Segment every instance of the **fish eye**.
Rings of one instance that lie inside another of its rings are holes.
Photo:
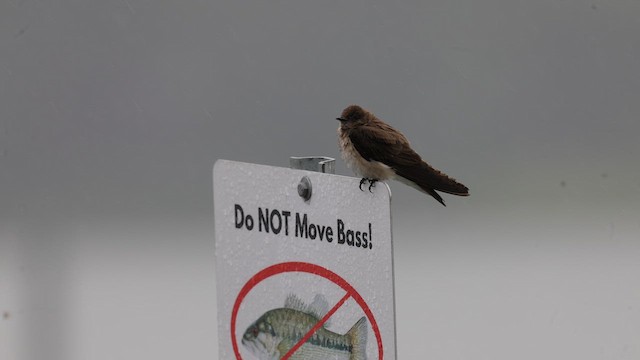
[[[245,333],[244,337],[248,339],[257,337],[259,333],[259,331],[258,327],[254,324],[249,327]]]

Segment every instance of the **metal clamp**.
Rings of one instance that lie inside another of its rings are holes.
[[[314,171],[324,173],[335,174],[335,159],[330,157],[320,156],[310,156],[308,157],[290,157],[290,168],[295,169]]]

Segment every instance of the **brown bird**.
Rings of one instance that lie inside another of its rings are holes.
[[[339,144],[343,159],[354,172],[363,177],[359,184],[361,190],[365,181],[369,181],[369,191],[376,181],[394,178],[404,183],[430,195],[442,204],[446,206],[442,198],[436,191],[462,196],[469,196],[468,188],[454,179],[427,164],[410,146],[409,142],[404,135],[387,124],[368,111],[355,104],[347,107],[337,119],[341,122],[338,128]]]

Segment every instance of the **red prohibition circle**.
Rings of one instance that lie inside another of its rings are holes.
[[[241,303],[249,292],[260,282],[272,276],[283,273],[292,272],[303,272],[317,275],[325,278],[339,286],[347,292],[361,307],[369,321],[375,334],[378,347],[378,355],[379,360],[383,360],[383,348],[381,336],[377,323],[370,309],[360,294],[345,280],[337,274],[321,266],[309,263],[299,262],[286,262],[270,266],[262,270],[249,279],[240,291],[233,306],[231,318],[231,337],[233,349],[237,360],[242,360],[239,350],[236,334],[236,324],[237,316]]]

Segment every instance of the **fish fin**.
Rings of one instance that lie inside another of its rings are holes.
[[[346,335],[349,340],[349,342],[352,346],[352,354],[349,360],[366,360],[366,345],[368,333],[368,328],[366,319],[367,318],[363,317],[359,319],[347,333]]]
[[[280,354],[279,358],[283,356],[289,352],[296,344],[293,340],[288,339],[284,339],[278,344],[277,349]]]
[[[284,307],[287,308],[299,311],[306,312],[306,308],[307,308],[306,304],[297,296],[296,295],[291,293],[287,297],[284,304]]]
[[[320,319],[324,317],[328,313],[329,309],[329,305],[325,297],[320,294],[316,294],[312,303],[308,307],[308,308],[312,315],[313,315]],[[325,322],[325,327],[329,326]]]
[[[287,308],[303,312],[316,318],[319,319],[323,318],[329,310],[329,305],[325,297],[320,294],[316,294],[312,303],[308,305],[302,300],[294,294],[289,294],[285,301],[284,307]],[[325,327],[329,325],[328,323],[325,323]]]

